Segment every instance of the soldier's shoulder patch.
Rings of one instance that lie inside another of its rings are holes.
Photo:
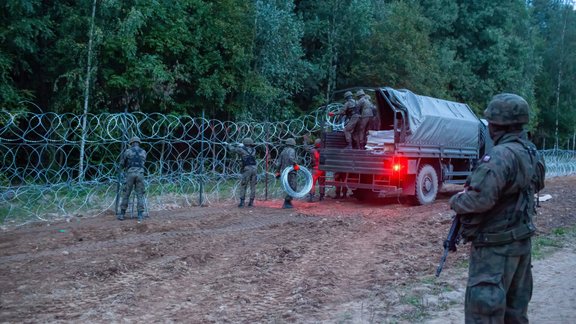
[[[482,158],[482,162],[485,163],[489,162],[491,158],[491,157],[490,155],[486,155]]]

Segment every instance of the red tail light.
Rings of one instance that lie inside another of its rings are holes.
[[[390,167],[394,174],[398,176],[400,176],[406,173],[406,164],[407,162],[405,158],[394,158],[391,163]]]

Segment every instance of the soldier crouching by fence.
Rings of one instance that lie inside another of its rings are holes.
[[[247,207],[253,207],[256,193],[257,173],[257,164],[255,156],[256,152],[252,138],[245,138],[242,144],[237,146],[231,145],[227,146],[230,151],[239,155],[242,160],[242,176],[240,186],[240,202],[237,207],[241,208],[244,207],[245,198],[248,185],[250,185],[250,195]]]
[[[145,170],[144,166],[146,159],[146,151],[140,147],[140,139],[136,137],[131,138],[129,143],[131,147],[122,152],[120,159],[120,165],[125,169],[126,175],[126,183],[123,190],[120,208],[120,212],[117,216],[117,220],[124,220],[128,203],[132,190],[134,189],[136,193],[137,203],[138,223],[143,221],[145,206],[144,196],[145,192],[145,185],[144,174]]]

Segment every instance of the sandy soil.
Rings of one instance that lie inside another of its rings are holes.
[[[110,214],[94,217],[75,217],[66,221],[5,228],[0,232],[0,322],[85,322],[98,323],[121,322],[252,323],[447,323],[461,323],[463,294],[466,277],[467,246],[450,255],[440,278],[434,276],[452,215],[447,205],[448,197],[461,188],[442,192],[437,202],[430,206],[410,206],[391,200],[374,203],[361,203],[351,198],[311,203],[296,200],[294,210],[280,210],[281,201],[257,201],[257,207],[240,209],[224,204],[171,211],[154,212],[142,225],[130,220],[119,222]],[[572,244],[534,264],[535,289],[530,318],[535,323],[572,323],[576,321],[575,306],[576,245]],[[574,210],[576,176],[550,179],[543,194],[552,194],[553,200],[541,203],[537,220],[540,236],[551,233],[552,229],[576,225]]]

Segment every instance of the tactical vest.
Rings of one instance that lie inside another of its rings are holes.
[[[532,198],[534,194],[534,176],[537,159],[535,149],[520,139],[518,139],[512,142],[501,144],[507,149],[512,152],[516,159],[519,166],[518,174],[522,176],[519,192],[508,193],[504,192],[504,194],[493,208],[485,213],[468,215],[463,215],[462,220],[464,224],[475,224],[477,225],[465,226],[462,233],[466,241],[471,241],[476,246],[501,245],[528,238],[533,235],[536,229],[532,222],[532,216],[534,212],[533,202]],[[515,143],[519,143],[528,151],[530,158],[530,163],[525,163],[512,147]],[[509,207],[513,205],[513,209]]]
[[[242,157],[243,168],[244,167],[249,166],[253,166],[257,164],[256,161],[254,154],[255,154],[255,149],[253,148],[249,148],[243,147],[245,148],[242,148],[247,154]]]
[[[133,147],[133,148],[128,149],[134,154],[128,158],[127,163],[127,168],[137,167],[142,168],[144,168],[144,162],[137,149]]]
[[[360,115],[359,108],[357,101],[353,100],[349,100],[345,103],[348,107],[345,112],[346,116],[350,118],[351,117],[354,115]],[[351,103],[351,105],[348,104]]]

